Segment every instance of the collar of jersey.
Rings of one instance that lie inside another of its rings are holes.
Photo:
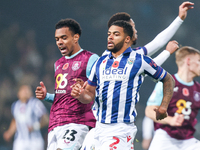
[[[79,54],[79,53],[83,51],[83,49],[80,49],[78,52],[70,56],[65,56],[66,59],[70,59],[74,57]]]
[[[194,85],[194,81],[188,82],[188,83],[183,81],[178,75],[176,72],[175,77],[178,81],[179,82],[184,85],[189,86],[190,86]]]
[[[124,54],[132,52],[132,48],[130,47],[128,47],[120,56],[123,54],[124,56]],[[108,58],[114,58],[112,55],[111,51],[108,56],[110,57]]]

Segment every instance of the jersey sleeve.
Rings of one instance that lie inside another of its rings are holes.
[[[183,20],[178,16],[166,29],[161,32],[149,43],[145,45],[148,54],[146,54],[150,56],[152,55],[165,45],[174,35],[183,22]]]
[[[132,50],[138,53],[143,55],[147,55],[147,49],[144,47],[139,47],[132,49]]]
[[[143,55],[143,61],[144,69],[144,73],[147,74],[153,78],[159,81],[161,81],[166,77],[167,73],[164,69],[156,64],[150,57],[146,56]]]
[[[88,84],[92,86],[97,86],[97,81],[96,72],[96,68],[98,60],[97,60],[93,66],[91,72],[91,73],[88,79]]]
[[[162,82],[158,82],[155,86],[153,91],[150,96],[147,102],[147,106],[153,105],[160,106],[161,102],[162,102],[163,94],[163,83]]]
[[[88,61],[86,70],[86,74],[87,78],[89,78],[92,67],[96,61],[99,57],[97,54],[93,54],[93,56],[92,54]]]
[[[161,52],[158,56],[153,59],[156,64],[160,66],[169,58],[170,54],[170,52],[166,50],[165,50]]]
[[[53,103],[55,95],[56,94],[53,94],[47,93],[45,99],[43,100],[51,103]]]

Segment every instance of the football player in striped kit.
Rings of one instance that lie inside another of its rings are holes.
[[[163,88],[164,94],[163,100],[161,105],[156,112],[158,120],[166,117],[167,107],[173,93],[174,81],[170,74],[156,64],[151,58],[137,53],[131,49],[130,44],[132,42],[133,32],[133,28],[128,22],[120,20],[113,23],[108,31],[108,40],[107,49],[111,52],[98,59],[93,67],[89,78],[87,82],[83,87],[78,83],[73,86],[71,94],[74,98],[76,98],[81,102],[85,104],[90,103],[95,97],[95,108],[97,108],[97,121],[95,129],[95,139],[100,142],[100,150],[121,149],[133,149],[133,141],[137,131],[137,129],[134,123],[137,114],[135,106],[139,100],[139,90],[144,78],[142,73],[146,73],[154,78],[163,82],[164,84]]]
[[[13,150],[44,150],[44,140],[41,133],[40,129],[48,126],[49,116],[45,107],[41,101],[33,97],[32,88],[28,85],[23,85],[19,87],[18,96],[19,100],[13,103],[11,109],[13,116],[9,129],[4,133],[4,138],[6,141],[10,141],[14,133],[15,133],[15,135],[13,145]]]
[[[163,96],[162,87],[162,83],[158,82],[155,87],[151,95],[148,100],[146,108],[146,116],[154,120],[155,132],[153,139],[150,145],[149,150],[153,150],[157,149],[162,150],[167,150],[171,149],[176,150],[200,150],[200,141],[194,137],[195,130],[195,126],[197,122],[196,117],[200,108],[200,84],[193,78],[200,76],[200,51],[192,47],[185,46],[178,50],[175,54],[176,59],[176,63],[178,67],[178,72],[173,75],[175,82],[174,93],[167,110],[168,116],[164,119],[158,122],[155,118],[155,114],[154,109],[157,109],[160,105]]]

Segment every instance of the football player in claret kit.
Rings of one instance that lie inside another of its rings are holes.
[[[148,100],[145,115],[154,120],[155,132],[153,139],[150,145],[149,150],[153,150],[157,149],[162,150],[167,150],[171,149],[176,150],[200,150],[200,141],[194,137],[195,130],[195,126],[197,122],[196,117],[200,108],[200,84],[193,78],[200,76],[200,51],[192,47],[185,46],[176,51],[176,63],[178,67],[178,72],[173,75],[175,82],[174,93],[167,110],[168,115],[165,119],[158,121],[155,118],[155,114],[154,110],[156,110],[160,105],[163,96],[162,87],[162,83],[158,82],[155,87],[153,92]]]
[[[81,34],[81,28],[78,22],[72,19],[68,18],[60,20],[56,25],[55,36],[56,43],[62,55],[62,57],[55,62],[55,94],[51,94],[47,92],[46,88],[43,82],[40,82],[40,86],[37,87],[35,92],[38,99],[43,100],[50,101],[53,103],[50,112],[50,118],[48,132],[48,145],[47,150],[54,150],[58,148],[62,149],[79,150],[85,137],[89,130],[91,128],[95,126],[96,120],[91,109],[93,102],[88,104],[84,104],[80,103],[77,99],[71,96],[71,90],[70,86],[79,81],[74,81],[74,78],[79,78],[82,82],[86,81],[89,75],[91,68],[95,61],[99,58],[97,54],[94,54],[88,51],[81,48],[78,42],[79,38]]]

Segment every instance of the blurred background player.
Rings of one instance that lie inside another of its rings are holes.
[[[49,101],[53,102],[50,113],[50,121],[48,131],[48,150],[54,150],[58,148],[62,149],[79,150],[85,137],[89,130],[91,128],[95,126],[96,120],[91,109],[93,102],[88,104],[84,104],[80,103],[78,99],[71,97],[71,86],[76,82],[82,81],[82,83],[87,80],[91,70],[91,68],[95,61],[99,58],[98,55],[90,52],[81,48],[79,44],[79,39],[81,35],[81,28],[78,22],[70,18],[60,20],[56,25],[55,36],[56,43],[62,55],[62,57],[55,62],[55,94],[51,94],[47,92],[46,88],[43,82],[40,82],[40,86],[37,87],[35,92],[38,99],[43,100]],[[73,78],[80,78],[76,80]]]
[[[150,145],[149,150],[153,150],[157,149],[162,150],[167,150],[171,149],[176,150],[199,150],[200,146],[200,141],[194,137],[195,130],[195,126],[197,122],[196,117],[200,108],[200,84],[193,78],[200,76],[200,54],[199,50],[189,46],[185,46],[178,50],[175,54],[177,67],[178,67],[178,72],[173,75],[175,82],[174,93],[167,110],[168,116],[164,120],[157,121],[155,117],[155,111],[160,105],[163,96],[162,87],[162,83],[158,82],[155,87],[153,92],[148,100],[146,110],[145,112],[146,116],[154,120],[155,132],[153,139]]]
[[[33,94],[30,86],[26,85],[23,85],[19,88],[18,95],[19,100],[13,103],[11,108],[13,116],[9,129],[5,132],[3,136],[6,141],[10,141],[14,134],[15,134],[13,146],[13,150],[44,150],[44,140],[40,131],[40,129],[46,126],[48,126],[49,117],[47,113],[47,111],[45,107],[40,100],[37,99],[33,97]]]

